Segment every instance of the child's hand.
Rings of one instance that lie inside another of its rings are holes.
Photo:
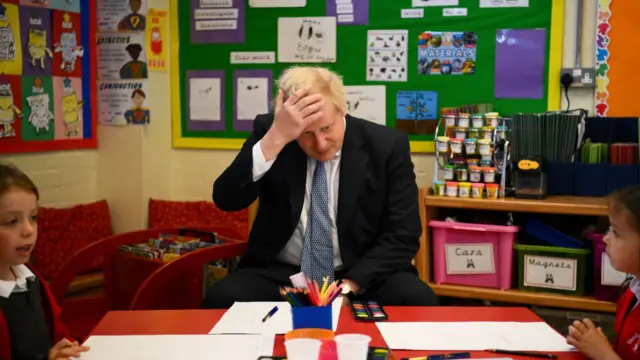
[[[49,351],[48,360],[67,360],[70,358],[76,358],[80,357],[81,353],[89,350],[89,347],[85,346],[81,346],[76,342],[72,342],[67,339],[62,339]]]
[[[567,343],[575,347],[591,359],[598,360],[603,360],[613,358],[617,358],[617,356],[611,357],[616,354],[604,333],[603,333],[601,328],[597,328],[592,321],[588,319],[584,319],[583,321],[576,320],[569,327],[569,334],[567,338]]]

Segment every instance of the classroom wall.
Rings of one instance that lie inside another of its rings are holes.
[[[147,224],[147,207],[149,198],[180,200],[210,200],[213,181],[235,157],[237,151],[223,151],[184,149],[172,149],[171,144],[169,73],[150,73],[148,103],[151,110],[151,125],[144,127],[98,127],[99,146],[97,150],[6,156],[2,158],[14,163],[27,172],[41,189],[43,205],[58,207],[104,199],[109,201],[115,232],[121,232],[144,228]],[[594,1],[585,1],[583,16],[582,67],[593,66],[595,55],[594,39],[597,7]],[[565,0],[565,36],[563,56],[563,65],[568,68],[574,65],[577,11],[577,0]],[[418,185],[424,188],[431,185],[434,162],[433,155],[415,154],[413,160],[415,165]],[[578,107],[592,110],[594,94],[590,88],[570,91],[572,109]],[[169,0],[149,0],[149,6],[161,9],[169,9]],[[563,97],[563,106],[567,106]]]

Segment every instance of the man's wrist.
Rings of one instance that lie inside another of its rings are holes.
[[[276,158],[279,153],[284,147],[287,143],[284,139],[272,130],[269,130],[262,139],[260,143],[262,153],[266,161],[270,161]]]

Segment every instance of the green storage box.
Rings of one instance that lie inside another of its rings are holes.
[[[591,250],[545,246],[515,244],[514,247],[517,251],[519,282],[520,290],[529,291],[558,293],[567,295],[584,296],[591,291],[590,279],[593,275],[590,270]]]

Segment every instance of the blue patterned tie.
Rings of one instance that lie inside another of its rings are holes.
[[[313,176],[311,194],[311,202],[308,217],[302,254],[301,267],[301,271],[312,280],[318,281],[320,286],[326,276],[331,283],[334,279],[333,260],[332,225],[329,211],[329,198],[328,185],[324,162],[317,161]]]

